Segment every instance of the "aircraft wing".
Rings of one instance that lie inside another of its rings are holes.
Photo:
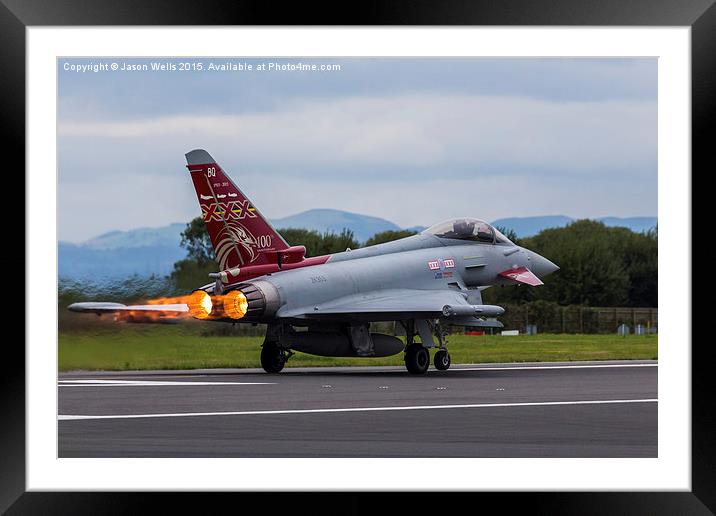
[[[447,290],[387,289],[337,298],[329,302],[311,306],[293,307],[283,307],[276,315],[281,318],[362,320],[366,321],[397,320],[415,318],[433,318],[459,316],[481,316],[480,310],[485,309],[485,316],[495,316],[487,311],[496,309],[502,312],[501,308],[488,305],[472,305],[467,301],[465,292]]]

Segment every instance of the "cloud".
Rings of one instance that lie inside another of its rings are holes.
[[[113,148],[122,154],[131,149],[138,154],[154,154],[181,142],[185,151],[202,145],[218,160],[231,161],[249,167],[282,167],[290,174],[293,167],[318,167],[317,174],[357,167],[396,167],[396,173],[409,171],[427,176],[435,172],[435,167],[445,167],[444,174],[500,174],[503,170],[533,170],[577,173],[614,170],[649,169],[656,164],[656,105],[647,101],[559,102],[505,97],[413,95],[396,97],[349,98],[324,102],[314,101],[290,103],[272,112],[236,115],[172,116],[126,121],[90,122],[64,122],[59,125],[59,137],[69,145],[80,140],[91,143],[90,148]]]
[[[162,181],[153,176],[124,170],[121,173],[101,178],[91,177],[77,181],[59,181],[58,186],[58,213],[59,239],[75,242],[79,242],[110,230],[126,230],[141,227],[157,227],[176,222],[187,222],[199,214],[199,209],[194,191],[188,176],[169,181]]]
[[[576,217],[652,215],[656,212],[657,150],[656,59],[341,59],[343,70],[338,74],[230,75],[179,74],[81,75],[60,72],[58,120],[59,238],[78,241],[109,230],[187,221],[199,213],[185,166],[184,153],[198,147],[209,151],[267,216],[277,218],[320,206],[385,217],[403,226],[424,225],[455,216],[469,215],[487,219],[560,213]]]
[[[288,99],[329,101],[349,95],[363,97],[430,94],[506,96],[558,101],[653,100],[657,97],[657,58],[440,58],[301,58],[301,62],[341,64],[341,71],[334,73],[275,73],[149,72],[80,74],[63,70],[65,60],[59,61],[60,93],[59,113],[63,120],[93,119],[97,116],[110,119],[129,119],[175,115],[179,111],[191,115],[255,113],[274,110],[277,104]],[[248,61],[256,64],[268,60],[236,58],[234,62]],[[79,58],[66,61],[77,64],[98,61]],[[146,63],[152,59],[126,59],[133,63]],[[210,59],[192,59],[206,66]],[[275,59],[280,62],[296,62],[296,59]],[[176,63],[186,59],[168,59]],[[117,59],[104,59],[108,63]]]

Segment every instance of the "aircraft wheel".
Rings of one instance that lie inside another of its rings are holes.
[[[430,358],[428,349],[419,344],[413,344],[407,347],[404,358],[407,370],[413,374],[424,374],[428,369],[430,361]]]
[[[451,358],[447,350],[441,348],[434,356],[434,365],[436,369],[441,370],[446,370],[450,367],[451,363]]]
[[[268,341],[263,344],[261,352],[261,364],[264,370],[268,373],[278,373],[283,369],[286,362],[286,356],[283,350],[274,342],[268,342]]]

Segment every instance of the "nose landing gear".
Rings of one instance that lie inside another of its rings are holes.
[[[450,367],[451,363],[451,358],[447,350],[448,349],[440,349],[434,356],[434,365],[436,369],[441,370],[446,370]]]

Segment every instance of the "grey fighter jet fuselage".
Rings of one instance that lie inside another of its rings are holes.
[[[514,244],[491,225],[478,219],[460,218],[437,224],[419,234],[391,242],[319,257],[306,258],[303,246],[290,247],[226,175],[205,150],[187,153],[187,160],[204,218],[221,270],[212,276],[214,281],[198,289],[187,298],[184,310],[196,318],[220,322],[262,323],[268,325],[261,355],[262,365],[267,372],[279,372],[294,351],[326,356],[388,356],[404,351],[406,366],[413,373],[425,372],[430,362],[428,348],[437,347],[434,364],[439,369],[447,369],[450,364],[442,326],[447,323],[463,326],[497,328],[503,326],[495,318],[505,312],[501,307],[482,303],[481,291],[493,285],[542,284],[541,278],[559,269],[556,265],[534,252]],[[406,342],[394,336],[370,332],[370,322],[393,321],[406,337]],[[84,312],[121,312],[124,305],[104,307],[97,303],[75,303],[69,310]],[[158,310],[157,305],[137,305],[123,308],[127,310]]]

